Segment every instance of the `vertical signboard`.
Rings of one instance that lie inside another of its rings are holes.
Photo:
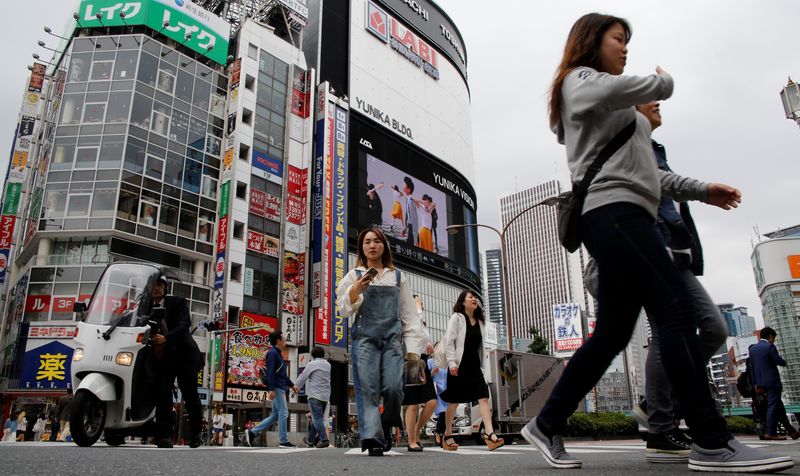
[[[346,221],[347,201],[347,165],[348,111],[336,105],[335,110],[332,165],[331,199],[332,239],[333,243],[331,256],[332,262],[330,285],[331,312],[334,317],[333,321],[332,346],[347,348],[347,318],[339,313],[336,304],[336,288],[347,271],[347,225]]]
[[[318,86],[316,137],[316,145],[313,174],[314,178],[312,203],[313,213],[312,283],[312,305],[315,309],[314,330],[316,344],[331,345],[330,292],[330,265],[331,225],[330,217],[331,203],[330,188],[331,182],[329,177],[331,168],[334,130],[333,104],[328,101],[329,84],[325,82]]]
[[[553,305],[553,314],[555,329],[555,347],[556,355],[561,356],[571,356],[583,343],[583,336],[581,320],[581,312],[580,305],[576,303],[567,303]]]

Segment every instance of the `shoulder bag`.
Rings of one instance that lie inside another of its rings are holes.
[[[589,186],[605,162],[624,144],[632,137],[636,127],[636,117],[605,146],[590,166],[584,176],[582,181],[577,183],[573,182],[572,189],[559,195],[557,205],[559,241],[571,254],[581,246],[581,217],[584,202]]]

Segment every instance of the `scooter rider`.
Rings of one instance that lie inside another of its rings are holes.
[[[203,365],[201,354],[191,334],[191,320],[187,301],[182,297],[166,295],[167,278],[161,274],[152,287],[151,296],[154,311],[162,306],[165,310],[164,316],[160,323],[160,332],[152,336],[151,341],[157,361],[155,366],[157,377],[156,417],[157,444],[159,448],[171,448],[173,429],[173,387],[176,376],[184,400],[189,418],[191,434],[189,446],[194,449],[202,444],[201,436],[202,422],[201,405],[197,389],[197,372]]]

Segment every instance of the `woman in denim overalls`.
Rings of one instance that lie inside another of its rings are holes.
[[[409,284],[395,267],[386,237],[377,227],[361,231],[357,239],[358,265],[342,279],[337,289],[337,306],[341,315],[347,316],[352,326],[351,341],[351,355],[362,451],[369,450],[370,456],[380,456],[391,448],[389,428],[402,425],[401,408],[403,397],[403,374],[404,358],[417,359],[424,349],[420,321]],[[379,272],[373,277],[366,273],[369,268],[374,268]],[[383,414],[379,411],[382,402]]]

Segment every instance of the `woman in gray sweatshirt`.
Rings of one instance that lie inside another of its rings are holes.
[[[582,462],[566,453],[561,438],[568,418],[606,370],[614,357],[626,347],[642,307],[654,318],[662,349],[663,363],[674,392],[683,405],[694,443],[689,459],[689,469],[704,471],[731,471],[748,472],[786,469],[793,465],[791,458],[766,456],[734,440],[716,410],[707,382],[704,361],[696,331],[692,300],[654,225],[662,191],[679,201],[697,199],[728,209],[736,206],[741,197],[737,189],[719,184],[706,184],[658,170],[650,140],[651,128],[648,120],[634,109],[636,105],[671,97],[674,80],[658,66],[651,76],[623,76],[631,30],[625,19],[593,13],[581,17],[572,28],[550,92],[550,123],[560,142],[566,145],[568,164],[574,182],[580,182],[601,150],[629,123],[635,121],[635,134],[610,157],[590,184],[582,212],[582,241],[599,266],[598,314],[594,335],[575,353],[541,412],[521,431],[525,439],[539,448],[548,463],[555,468],[580,468]]]

